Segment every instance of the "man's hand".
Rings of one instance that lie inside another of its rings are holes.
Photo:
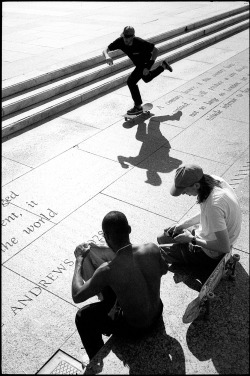
[[[83,243],[79,245],[75,248],[74,254],[76,258],[80,257],[84,259],[85,259],[88,254],[90,251],[90,245],[87,243]]]
[[[183,228],[182,225],[176,225],[172,226],[164,230],[164,233],[167,235],[172,237],[177,236],[177,235],[182,233],[183,232]]]
[[[106,58],[106,63],[111,66],[112,64],[113,66],[113,59],[109,57],[110,58]]]
[[[146,76],[148,75],[150,71],[148,70],[150,69],[144,68],[143,71],[143,75]]]
[[[174,238],[176,242],[181,243],[188,243],[192,240],[193,236],[189,230],[185,229],[182,233],[178,235]]]

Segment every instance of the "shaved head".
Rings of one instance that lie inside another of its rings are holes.
[[[105,215],[105,216],[102,222],[102,228],[104,232],[115,239],[119,240],[126,238],[130,234],[131,230],[126,217],[122,212],[116,211],[112,211]]]

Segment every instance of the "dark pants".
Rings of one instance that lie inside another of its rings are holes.
[[[139,329],[130,326],[124,319],[121,311],[112,319],[108,314],[116,300],[116,296],[111,288],[108,287],[102,292],[104,300],[99,302],[90,304],[80,309],[77,313],[75,322],[84,347],[90,359],[99,351],[104,344],[102,337],[102,334],[108,335],[115,334],[132,337],[138,337],[144,335],[149,330],[151,330],[161,316],[163,307],[162,302],[159,314],[153,325],[148,328]]]
[[[210,258],[212,257],[207,256],[200,246],[196,246],[190,243],[173,243],[173,238],[165,236],[164,238],[163,236],[158,238],[159,247],[161,248],[161,254],[166,263],[174,265],[182,265],[187,266],[189,270],[193,271],[195,276],[204,282],[206,279],[212,272],[218,264],[222,258],[223,258],[224,254],[215,259]],[[167,244],[168,242],[173,244],[171,244],[161,247],[161,244]]]
[[[143,75],[143,71],[145,67],[146,66],[136,66],[136,67],[129,77],[128,76],[127,84],[130,90],[135,105],[138,106],[142,104],[143,103],[141,97],[137,83],[141,78],[146,83],[150,82],[152,80],[164,71],[164,69],[162,66],[158,66],[158,67],[152,70],[150,70],[148,75]]]

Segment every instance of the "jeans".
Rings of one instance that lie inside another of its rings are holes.
[[[134,102],[135,106],[139,106],[143,103],[141,97],[137,83],[141,78],[146,83],[150,82],[152,80],[164,71],[164,69],[162,66],[158,66],[158,67],[152,70],[150,70],[148,75],[143,75],[143,71],[145,67],[146,66],[140,66],[138,65],[131,74],[128,78],[127,83],[128,86],[131,93],[132,98]]]
[[[196,276],[202,281],[204,282],[212,272],[218,264],[225,254],[221,254],[218,258],[214,259],[207,256],[200,246],[194,245],[190,243],[180,243],[174,242],[173,238],[163,235],[158,238],[158,242],[160,249],[161,255],[165,262],[175,267],[178,265],[181,265],[188,268]],[[161,244],[166,244],[165,246],[161,246]]]

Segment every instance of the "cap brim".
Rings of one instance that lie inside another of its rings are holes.
[[[177,196],[181,195],[183,191],[185,188],[177,188],[174,183],[170,190],[170,194],[173,196]]]

